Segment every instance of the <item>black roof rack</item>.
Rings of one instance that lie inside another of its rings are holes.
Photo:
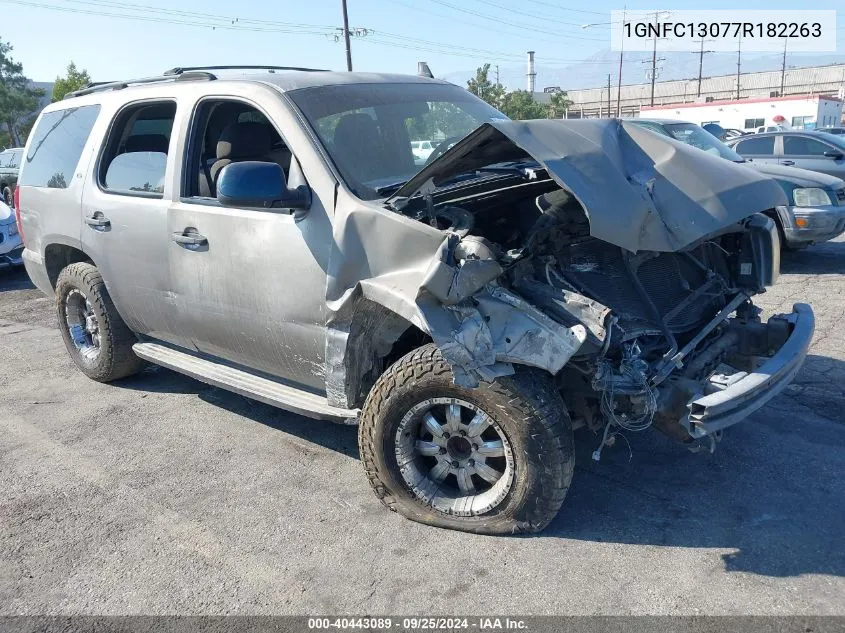
[[[210,72],[192,71],[186,72],[172,73],[169,71],[163,75],[112,82],[96,82],[90,83],[84,88],[67,94],[64,99],[81,96],[108,90],[120,90],[130,86],[169,81],[194,81],[199,80],[210,81],[218,78]]]
[[[301,67],[265,65],[216,65],[212,66],[178,67],[165,71],[164,75],[176,75],[183,74],[187,72],[198,71],[223,70],[267,70],[271,72],[277,70],[311,72],[328,72],[327,69],[321,69]]]
[[[319,69],[298,67],[263,65],[217,65],[213,66],[177,67],[165,71],[162,75],[121,81],[107,82],[92,82],[81,89],[67,94],[64,98],[66,99],[108,90],[118,90],[126,88],[131,85],[137,85],[169,81],[216,80],[217,76],[207,71],[216,70],[266,70],[272,73],[277,70],[312,72],[329,72],[325,69]]]

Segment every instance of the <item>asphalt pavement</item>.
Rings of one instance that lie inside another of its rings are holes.
[[[626,436],[594,463],[589,457],[599,440],[587,431],[579,432],[579,452],[573,486],[558,518],[540,536],[484,537],[421,526],[384,509],[371,492],[358,459],[356,429],[294,416],[156,367],[109,386],[90,381],[74,368],[58,334],[53,303],[32,287],[23,271],[0,271],[0,614],[845,614],[845,322],[845,238],[783,257],[781,279],[757,302],[769,312],[789,311],[793,302],[811,302],[817,314],[817,331],[811,354],[794,384],[745,422],[728,430],[714,454],[693,454],[652,431]]]

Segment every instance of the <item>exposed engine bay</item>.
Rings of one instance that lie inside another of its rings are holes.
[[[696,425],[688,404],[696,397],[716,392],[750,373],[786,341],[792,329],[786,317],[763,323],[749,298],[774,282],[779,270],[779,246],[772,221],[757,213],[677,252],[630,251],[590,235],[590,221],[579,201],[541,171],[499,178],[500,186],[475,184],[450,193],[417,197],[401,210],[404,214],[453,234],[440,261],[458,272],[442,275],[442,268],[430,275],[428,290],[465,320],[474,304],[489,322],[481,294],[508,292],[520,297],[562,326],[584,326],[585,338],[556,376],[573,420],[596,431],[604,429],[606,440],[612,427],[636,432],[652,426],[683,442],[707,436],[710,442],[721,432]]]

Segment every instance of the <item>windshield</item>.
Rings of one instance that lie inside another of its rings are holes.
[[[503,114],[462,88],[451,84],[419,83],[399,84],[380,83],[325,86],[289,91],[288,95],[300,109],[316,133],[346,183],[357,196],[364,199],[374,199],[386,197],[454,143],[485,122],[508,120]]]
[[[740,155],[699,126],[691,123],[666,123],[662,125],[668,131],[670,136],[686,144],[729,160],[736,162],[744,162],[744,160]]]

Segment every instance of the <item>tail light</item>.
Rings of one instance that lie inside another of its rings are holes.
[[[25,239],[23,231],[22,226],[20,207],[20,186],[16,186],[13,196],[15,214],[17,227],[21,240],[25,243]]]

